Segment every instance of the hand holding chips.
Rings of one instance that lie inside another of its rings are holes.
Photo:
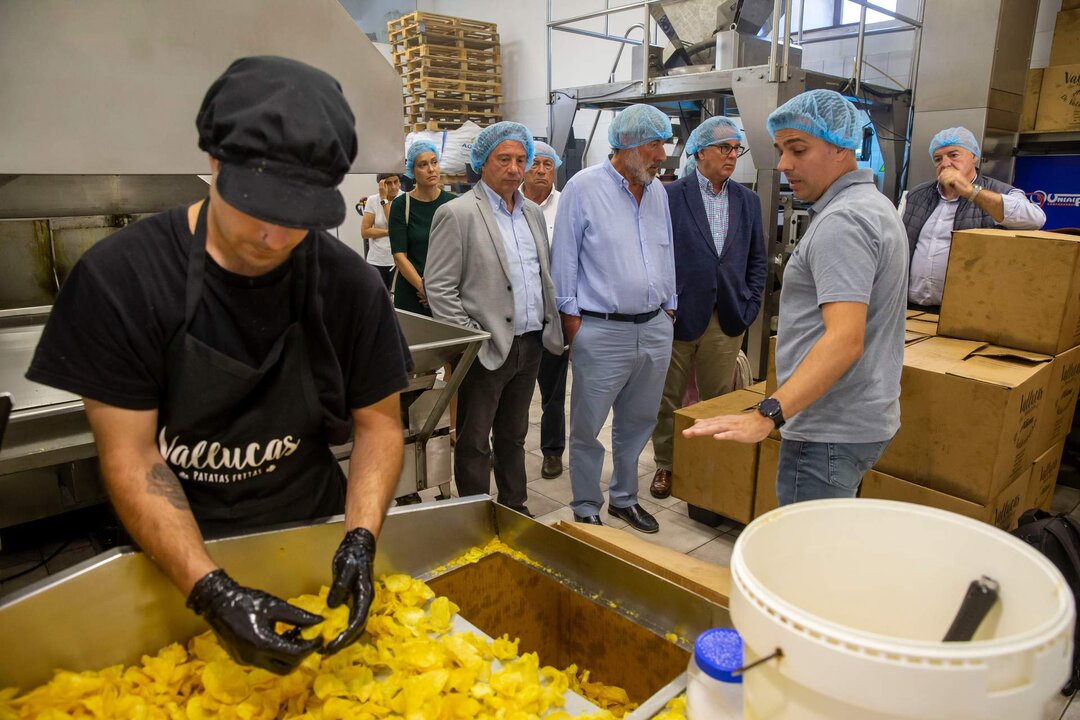
[[[339,636],[330,641],[323,652],[333,654],[358,640],[363,631],[371,604],[374,597],[373,572],[373,561],[376,549],[374,535],[365,528],[359,527],[347,532],[334,556],[332,564],[333,580],[327,600],[329,608],[337,608],[347,600],[351,600],[350,605],[349,623]]]
[[[268,593],[239,585],[223,571],[219,569],[207,574],[196,583],[187,600],[187,606],[205,619],[219,637],[222,645],[237,662],[262,668],[280,675],[288,674],[306,657],[321,646],[321,641],[300,639],[293,633],[280,634],[275,631],[275,623],[280,622],[303,628],[323,622],[323,618],[296,607]]]

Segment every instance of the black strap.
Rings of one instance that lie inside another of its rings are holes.
[[[1068,532],[1072,525],[1066,520],[1067,516],[1056,518],[1064,521],[1064,527],[1055,522],[1051,522],[1047,524],[1047,531],[1053,535],[1063,547],[1072,565],[1076,578],[1080,578],[1080,553],[1078,553],[1076,548],[1077,536]]]

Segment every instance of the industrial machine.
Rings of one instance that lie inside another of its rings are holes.
[[[339,80],[356,116],[359,147],[352,173],[393,171],[405,165],[400,134],[400,79],[336,0],[242,0],[225,4],[204,0],[182,4],[157,3],[134,12],[123,0],[74,5],[62,0],[17,0],[0,4],[0,95],[7,108],[0,123],[0,253],[0,393],[11,393],[14,405],[0,455],[0,529],[104,501],[94,446],[80,398],[23,378],[54,299],[75,262],[95,242],[144,216],[205,197],[208,160],[198,149],[194,118],[206,89],[234,58],[269,53],[298,58],[328,71]],[[398,317],[416,365],[402,399],[407,451],[399,496],[438,484],[449,497],[449,428],[444,416],[449,398],[488,335],[402,312]],[[436,382],[437,370],[452,359],[460,367],[447,388]],[[63,53],[41,53],[44,43],[65,48]],[[351,446],[334,448],[339,459],[348,456]],[[56,97],[64,97],[65,111],[55,111]]]
[[[381,531],[375,574],[403,573],[426,580],[434,591],[460,605],[460,615],[490,636],[521,638],[520,652],[538,652],[540,663],[562,668],[574,662],[604,683],[622,686],[640,706],[628,719],[650,718],[686,686],[687,642],[709,627],[731,626],[727,609],[611,553],[479,497],[391,510]],[[87,670],[134,662],[173,641],[182,642],[206,629],[203,622],[184,607],[184,600],[147,556],[127,548],[113,550],[0,599],[0,688],[14,686],[27,690],[49,679],[54,669]],[[315,591],[329,580],[329,561],[342,535],[340,520],[320,524],[282,528],[208,543],[209,554],[240,581],[286,598]],[[502,554],[491,555],[474,564],[448,569],[447,562],[496,538],[538,563],[529,565]],[[669,632],[685,638],[676,643],[664,638]]]
[[[900,196],[912,94],[861,82],[859,75],[847,79],[801,68],[801,48],[792,42],[792,0],[748,0],[738,3],[674,3],[665,9],[661,0],[644,1],[549,22],[549,29],[595,36],[634,45],[634,65],[630,82],[614,80],[614,67],[607,83],[552,90],[550,120],[554,148],[559,149],[570,135],[576,113],[581,109],[614,111],[633,103],[650,103],[671,115],[677,140],[668,169],[678,166],[687,137],[698,124],[711,115],[737,115],[746,131],[746,140],[756,172],[754,187],[762,202],[770,269],[761,313],[747,333],[747,354],[756,377],[765,377],[768,339],[775,329],[783,267],[798,238],[790,233],[806,225],[790,221],[798,207],[774,166],[775,153],[765,127],[769,112],[804,90],[823,88],[841,92],[867,113],[869,127],[889,129],[885,134],[876,134],[883,166],[882,191],[894,200]],[[572,23],[637,8],[644,14],[640,27],[644,38],[650,38],[653,19],[672,43],[666,52],[657,47],[646,60],[639,41],[572,28]],[[684,59],[675,51],[704,33],[708,36],[686,48]],[[919,21],[889,13],[919,28]],[[859,56],[862,51],[864,22],[859,31]]]

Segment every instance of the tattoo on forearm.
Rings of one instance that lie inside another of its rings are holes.
[[[156,463],[147,474],[147,488],[150,494],[159,495],[165,498],[173,507],[183,510],[191,510],[183,489],[175,475],[168,466],[162,463]]]

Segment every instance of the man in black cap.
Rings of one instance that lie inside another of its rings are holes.
[[[350,603],[350,624],[323,652],[335,652],[360,637],[373,596],[372,571],[375,542],[400,472],[403,450],[398,393],[407,383],[408,350],[377,271],[324,230],[341,225],[346,207],[337,187],[357,153],[354,119],[338,83],[328,74],[297,61],[274,57],[249,57],[235,61],[209,89],[196,119],[200,148],[208,153],[212,179],[208,198],[137,222],[95,245],[74,267],[56,301],[27,377],[83,396],[99,454],[103,478],[117,513],[134,539],[188,598],[188,606],[204,617],[236,660],[285,674],[321,644],[274,631],[276,621],[304,627],[322,620],[269,594],[237,584],[208,556],[202,537],[344,513],[346,534],[332,561],[331,606]],[[328,448],[351,438],[354,444],[347,480]]]

